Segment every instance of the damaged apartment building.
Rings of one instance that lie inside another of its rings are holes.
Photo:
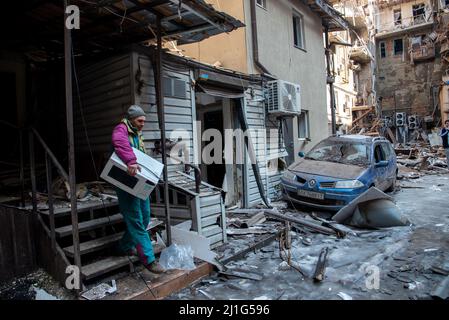
[[[376,13],[377,74],[377,91],[383,117],[388,126],[396,127],[396,139],[401,142],[411,140],[419,128],[429,129],[438,124],[441,115],[436,111],[440,102],[438,98],[442,73],[441,59],[436,51],[435,39],[437,35],[435,31],[436,18],[440,3],[436,1],[378,1]]]
[[[376,94],[374,77],[375,63],[375,48],[373,27],[373,22],[369,14],[368,1],[341,1],[337,0],[330,2],[333,6],[348,22],[349,26],[347,30],[330,33],[329,41],[331,56],[330,67],[333,84],[333,96],[328,91],[329,108],[328,112],[330,129],[332,125],[332,110],[330,106],[334,104],[336,131],[340,133],[358,133],[366,123],[372,122],[376,112]]]
[[[348,74],[355,73],[353,95],[346,93],[343,104],[336,97],[337,112],[344,112],[347,102],[354,98],[355,93],[358,97],[352,108],[352,127],[350,132],[363,132],[374,135],[379,134],[387,136],[392,142],[404,143],[418,139],[421,133],[431,133],[433,128],[438,127],[447,117],[447,61],[445,57],[447,51],[447,1],[441,0],[428,1],[406,0],[396,0],[365,1],[332,1],[333,6],[351,23],[352,47],[337,47],[336,56],[340,61],[335,64],[337,79],[344,83],[344,79]],[[351,62],[345,70],[344,64],[348,58]],[[337,92],[340,86],[336,84]],[[348,81],[346,85],[352,87]]]

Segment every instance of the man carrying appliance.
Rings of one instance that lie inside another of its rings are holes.
[[[137,255],[142,264],[151,272],[156,273],[162,273],[164,271],[155,258],[151,241],[147,228],[150,221],[150,206],[149,199],[143,200],[136,197],[123,190],[116,188],[120,209],[126,224],[126,230],[124,235],[119,244],[121,251],[129,255]],[[126,117],[114,128],[112,135],[112,143],[116,154],[127,166],[128,174],[135,176],[141,169],[137,163],[136,157],[132,149],[132,147],[146,153],[142,135],[142,130],[144,126],[146,117],[145,113],[142,108],[136,105],[131,105],[127,111]]]

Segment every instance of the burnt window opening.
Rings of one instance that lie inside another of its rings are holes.
[[[414,24],[421,23],[425,22],[425,7],[424,3],[420,3],[422,4],[413,5],[412,7],[413,17],[413,22]]]
[[[400,39],[395,39],[394,42],[394,55],[402,55],[403,53],[403,40],[402,38]]]
[[[394,19],[394,25],[396,26],[400,26],[402,23],[402,16],[401,9],[397,9],[393,11]]]
[[[164,77],[163,80],[164,97],[172,97],[176,98],[185,99],[187,94],[186,85],[186,81],[180,80],[180,79]]]
[[[380,56],[381,58],[385,58],[386,56],[386,44],[385,42],[381,42],[379,43],[380,51]]]

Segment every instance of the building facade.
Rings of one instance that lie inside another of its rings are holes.
[[[275,127],[281,127],[288,155],[286,159],[288,164],[298,159],[298,152],[308,150],[319,141],[328,136],[327,119],[326,76],[325,53],[323,35],[323,17],[328,18],[329,14],[324,11],[323,6],[329,10],[333,10],[326,2],[320,1],[280,0],[233,0],[225,1],[210,0],[209,2],[217,9],[225,11],[244,22],[246,26],[230,34],[217,36],[197,44],[181,46],[179,47],[185,55],[206,63],[251,74],[263,73],[273,78],[300,85],[301,89],[300,99],[301,109],[301,114],[281,120],[269,117],[267,121]]]

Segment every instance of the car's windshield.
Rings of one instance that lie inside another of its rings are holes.
[[[360,142],[340,141],[324,140],[318,144],[310,151],[306,155],[306,159],[334,162],[346,164],[361,165],[369,165],[369,153],[370,149],[368,144],[365,144]]]

